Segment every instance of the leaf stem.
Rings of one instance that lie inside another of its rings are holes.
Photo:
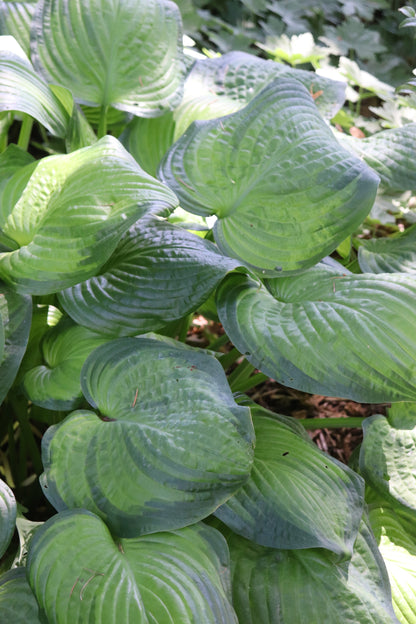
[[[297,419],[297,421],[303,425],[305,429],[310,430],[321,429],[326,428],[330,429],[343,428],[361,428],[364,417],[341,417],[339,418],[313,418]]]
[[[22,123],[19,134],[17,146],[26,151],[28,150],[30,138],[32,130],[34,120],[30,115],[24,114],[23,117]]]
[[[106,105],[102,105],[100,109],[100,113],[99,124],[97,132],[97,136],[98,138],[99,139],[106,135],[107,131],[107,120],[108,106]]]

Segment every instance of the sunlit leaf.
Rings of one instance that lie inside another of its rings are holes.
[[[223,252],[269,274],[297,272],[315,263],[334,249],[361,222],[373,203],[377,186],[377,177],[364,163],[340,147],[318,112],[312,98],[303,85],[294,80],[282,79],[270,83],[243,109],[231,115],[216,120],[195,122],[171,148],[162,162],[160,173],[163,179],[178,195],[181,206],[190,212],[205,216],[213,214],[217,216],[214,231],[215,240]]]
[[[333,117],[345,100],[345,84],[331,80],[311,72],[292,68],[280,63],[265,60],[246,52],[232,51],[219,57],[196,60],[186,78],[182,101],[172,113],[168,113],[160,118],[147,120],[138,118],[132,121],[120,138],[123,143],[145,169],[154,175],[160,160],[172,143],[182,135],[193,121],[213,119],[235,112],[245,106],[266,86],[272,81],[290,78],[299,81],[310,92],[321,115],[329,119]]]
[[[369,510],[369,514],[371,525],[377,540],[379,548],[388,571],[392,594],[393,607],[401,624],[416,624],[416,533],[413,520],[412,523],[396,514],[393,509],[386,507],[381,508],[376,507]]]
[[[27,0],[23,1],[13,0],[14,1],[7,0],[0,3],[0,35],[12,35],[19,43],[27,55],[30,51],[30,30],[32,18],[37,4],[37,0]]]
[[[0,111],[19,111],[32,116],[44,126],[53,134],[60,137],[65,137],[70,117],[64,107],[45,82],[39,76],[15,39],[10,36],[0,36]]]
[[[180,102],[184,69],[182,56],[180,12],[174,3],[164,0],[61,0],[40,0],[35,14],[31,47],[32,58],[37,69],[44,75],[48,82],[59,84],[69,88],[78,102],[105,107],[111,106],[142,116],[157,116],[165,109],[174,107]]]
[[[21,292],[33,294],[46,294],[60,290],[92,276],[104,264],[116,247],[122,235],[135,221],[148,212],[169,212],[177,203],[176,197],[167,187],[145,173],[115,138],[108,136],[93,145],[66,155],[51,156],[40,160],[21,196],[2,225],[3,233],[14,241],[17,248],[13,251],[0,254],[0,276]]]
[[[391,505],[400,509],[411,517],[416,519],[416,404],[412,404],[407,408],[397,404],[393,419],[378,415],[373,416],[364,420],[363,427],[364,439],[360,449],[360,471],[368,482],[384,499],[389,501]]]

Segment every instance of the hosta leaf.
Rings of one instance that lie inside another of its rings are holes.
[[[3,224],[7,219],[15,204],[20,197],[37,163],[32,156],[25,151],[14,144],[10,144],[0,156],[0,223]],[[14,249],[16,246],[15,242],[8,237],[0,229],[0,244],[6,249]]]
[[[412,312],[416,304],[416,285],[413,278],[399,274],[359,275],[343,273],[335,268],[321,265],[299,276],[269,280],[267,289],[248,277],[236,274],[227,276],[218,289],[217,302],[218,314],[230,339],[255,367],[284,385],[312,393],[348,398],[360,402],[372,403],[416,400],[415,372],[416,368],[415,318]]]
[[[386,500],[412,517],[416,519],[416,404],[412,404],[410,418],[408,411],[404,407],[404,418],[400,421],[399,416],[392,422],[383,416],[376,415],[364,420],[363,425],[364,438],[360,451],[360,471],[368,483]]]
[[[53,410],[69,410],[79,406],[82,401],[82,396],[80,375],[83,364],[89,354],[98,346],[108,341],[106,337],[74,324],[65,319],[56,326],[48,330],[42,341],[43,363],[34,367],[27,372],[23,379],[23,389],[28,398],[36,405]]]
[[[180,102],[184,69],[182,54],[180,13],[175,3],[163,0],[68,0],[40,0],[35,16],[31,51],[35,66],[50,82],[62,85],[70,89],[77,101],[104,107],[111,106],[142,116],[156,116],[167,108],[173,108]]]
[[[358,254],[358,261],[363,272],[378,273],[416,273],[416,225],[413,225],[404,231],[404,232],[389,238],[377,238],[359,241],[363,244],[359,247]]]
[[[243,109],[229,116],[214,120],[194,123],[169,151],[162,162],[160,176],[178,195],[182,207],[190,212],[206,216],[213,214],[218,217],[214,229],[214,237],[222,251],[270,274],[295,272],[312,265],[333,250],[362,220],[371,208],[377,187],[377,177],[366,165],[339,146],[328,127],[319,114],[312,98],[304,86],[295,80],[281,79],[270,83]]]
[[[69,121],[69,116],[65,108],[47,85],[39,76],[15,39],[10,36],[0,36],[0,111],[19,111],[32,116],[44,126],[53,134],[60,137],[65,137]]]
[[[363,522],[351,561],[340,563],[336,561],[334,554],[324,549],[280,550],[259,546],[235,535],[228,538],[231,557],[233,594],[233,601],[240,623],[253,624],[328,624],[397,624],[391,604],[390,590],[384,565],[378,552],[374,537]]]
[[[26,348],[28,340],[31,322],[32,303],[30,297],[17,294],[7,286],[0,283],[0,304],[1,328],[0,344],[3,344],[2,353],[0,361],[0,404],[2,403],[15,378]]]
[[[13,35],[28,56],[30,50],[30,30],[32,18],[36,7],[37,0],[26,0],[21,2],[16,0],[1,2],[0,9],[0,35]]]
[[[0,557],[3,555],[7,548],[13,535],[15,529],[16,515],[16,501],[13,493],[6,483],[0,479]]]
[[[379,548],[388,571],[391,586],[393,607],[398,618],[402,624],[416,624],[416,534],[414,524],[399,516],[391,509],[387,507],[381,508],[376,507],[370,510],[369,514],[371,525],[377,540]]]
[[[314,96],[320,114],[329,119],[333,117],[345,100],[345,84],[322,77],[313,72],[295,69],[283,64],[265,60],[245,52],[233,51],[216,58],[199,59],[194,63],[185,81],[183,99],[174,111],[156,119],[137,118],[132,121],[120,139],[144,169],[154,175],[162,157],[174,141],[178,139],[194,120],[212,119],[232,113],[242,108],[268,84],[277,78],[293,78],[303,84]]]
[[[195,310],[208,296],[227,272],[237,267],[239,263],[219,253],[214,244],[169,223],[151,218],[139,220],[126,234],[105,267],[105,272],[60,293],[59,300],[69,315],[79,324],[114,336],[135,335],[160,329],[173,320],[178,319]]]
[[[92,412],[84,411],[75,412],[57,426],[50,428],[43,439],[44,493],[58,510],[73,507],[85,507],[104,518],[113,532],[127,537],[185,526],[204,518],[246,482],[251,467],[253,434],[249,408],[236,406],[221,366],[214,357],[193,349],[148,338],[122,338],[98,347],[85,362],[82,372],[82,387],[87,400],[97,409],[103,421]]]
[[[91,513],[77,510],[60,513],[48,521],[37,532],[32,541],[28,558],[29,581],[40,605],[45,612],[50,624],[72,624],[76,622],[94,622],[102,624],[113,624],[117,622],[179,624],[237,624],[235,613],[229,599],[228,575],[229,557],[225,541],[215,529],[201,525],[197,525],[173,532],[166,532],[134,539],[114,539],[103,522]]]
[[[248,482],[232,497],[216,511],[215,515],[237,533],[261,545],[285,549],[323,547],[341,555],[351,554],[362,513],[364,500],[364,485],[361,478],[345,466],[321,452],[317,447],[295,433],[278,415],[274,419],[267,410],[253,406],[251,410],[256,437],[256,443],[253,467]]]
[[[95,274],[115,249],[122,235],[133,223],[148,211],[166,211],[175,207],[177,200],[170,190],[144,172],[115,138],[108,136],[91,146],[66,155],[50,156],[40,161],[22,194],[2,227],[4,234],[16,242],[18,249],[0,255],[0,276],[21,292],[36,294],[47,294],[72,285]]]
[[[0,610],[2,619],[5,623],[8,622],[15,624],[41,624],[42,621],[39,616],[39,611],[38,604],[27,580],[25,568],[15,568],[0,576]]]
[[[359,139],[340,135],[341,143],[349,147],[362,158],[380,176],[380,187],[384,192],[399,193],[416,188],[416,167],[414,159],[414,146],[416,138],[416,123],[410,123],[398,128],[384,130],[364,139]]]

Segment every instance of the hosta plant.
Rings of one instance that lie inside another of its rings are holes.
[[[181,14],[169,0],[41,0],[0,3],[0,227],[0,372],[2,460],[0,491],[0,609],[7,621],[41,623],[276,624],[386,624],[416,622],[416,604],[410,567],[416,550],[415,431],[416,414],[415,261],[412,245],[413,228],[390,240],[358,242],[361,225],[373,207],[378,188],[396,194],[413,189],[415,125],[383,132],[362,142],[338,139],[329,122],[344,103],[344,85],[310,72],[287,67],[241,52],[192,61],[183,54]],[[317,449],[298,420],[260,407],[243,393],[270,377],[291,388],[369,403],[393,403],[387,418],[377,414],[364,423],[364,442],[351,468]],[[202,348],[185,341],[195,312],[221,324],[225,332]],[[43,502],[41,523],[24,518],[37,495]],[[219,349],[229,338],[235,347],[225,352]],[[344,253],[353,240],[359,252]]]

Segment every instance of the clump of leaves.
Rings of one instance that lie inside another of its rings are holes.
[[[416,604],[403,573],[414,555],[414,473],[415,373],[413,228],[382,242],[362,238],[379,189],[391,198],[413,190],[416,173],[413,155],[416,124],[384,130],[362,140],[335,134],[328,124],[345,104],[345,83],[241,51],[189,62],[183,58],[181,12],[170,0],[93,2],[39,0],[1,4],[0,71],[1,150],[0,195],[0,375],[1,412],[0,553],[3,557],[0,581],[0,606],[9,621],[62,623],[119,621],[230,624],[255,622],[301,624],[324,618],[327,623],[388,624],[413,622]],[[242,393],[270,376],[288,387],[370,403],[394,403],[387,418],[376,414],[364,424],[364,442],[352,468],[318,450],[296,419],[260,408]],[[221,323],[225,336],[215,336],[204,350],[185,343],[194,314],[203,312]],[[266,3],[247,1],[244,8],[263,17]],[[306,19],[319,21],[322,6],[307,6]],[[23,519],[16,500],[26,505],[30,518],[42,516],[40,524]],[[272,7],[288,23],[291,13],[286,2]],[[219,347],[230,338],[236,347],[224,354]],[[192,22],[193,7],[181,2]],[[17,524],[21,545],[12,537]]]

